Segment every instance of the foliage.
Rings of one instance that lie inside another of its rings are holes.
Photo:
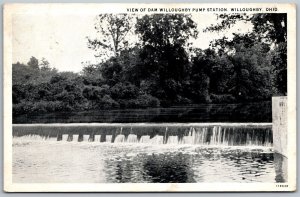
[[[239,20],[251,22],[253,26],[253,31],[247,35],[242,36],[247,39],[254,44],[258,43],[261,45],[267,44],[269,46],[273,46],[272,50],[268,49],[271,54],[272,55],[268,54],[268,56],[272,56],[270,60],[274,66],[272,68],[271,78],[273,79],[273,87],[274,85],[273,93],[277,95],[287,95],[287,55],[286,57],[287,51],[287,14],[285,13],[271,14],[273,13],[267,13],[263,14],[255,14],[251,15],[235,14],[229,14],[231,15],[223,14],[219,15],[219,18],[222,18],[221,23],[208,27],[205,31],[219,31],[232,26]],[[226,38],[216,42],[212,45],[218,46],[224,51],[224,47],[220,47],[226,43]],[[254,39],[257,42],[253,42]],[[231,43],[235,43],[234,41]]]
[[[94,39],[88,38],[88,47],[100,53],[97,56],[105,55],[106,51],[110,51],[114,53],[115,56],[118,56],[121,50],[123,50],[128,47],[128,42],[126,38],[126,36],[130,30],[131,30],[132,26],[130,22],[132,18],[132,16],[127,14],[101,14],[96,18],[95,27],[97,31],[101,36],[101,38],[96,38]]]
[[[136,19],[135,28],[139,41],[135,46],[126,45],[126,35],[133,27],[133,16],[127,15],[111,15],[106,14],[98,16],[97,26],[104,22],[108,28],[104,29],[104,25],[95,28],[102,37],[98,40],[89,42],[89,46],[98,54],[98,49],[115,52],[112,56],[98,64],[86,65],[80,74],[69,72],[59,72],[51,66],[47,60],[31,57],[27,64],[17,63],[12,65],[13,81],[12,88],[13,114],[38,113],[65,111],[96,110],[122,108],[139,108],[208,103],[235,103],[252,102],[268,100],[274,95],[286,95],[287,89],[287,69],[286,20],[286,14],[255,14],[250,16],[240,15],[218,15],[222,20],[221,24],[209,27],[206,31],[217,31],[231,26],[238,20],[246,20],[252,24],[254,31],[244,34],[233,34],[233,39],[223,38],[214,40],[209,49],[192,48],[189,43],[190,39],[198,37],[197,25],[189,15],[175,14],[161,14],[145,15]]]

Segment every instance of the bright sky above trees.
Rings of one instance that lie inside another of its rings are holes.
[[[87,47],[87,37],[94,37],[97,35],[94,27],[95,15],[81,14],[72,15],[44,14],[41,13],[37,14],[30,14],[14,15],[13,20],[13,63],[18,62],[27,63],[31,56],[34,56],[39,59],[45,58],[50,62],[50,66],[57,68],[60,71],[69,71],[80,72],[83,67],[83,62],[97,63],[98,59],[94,56],[95,52]],[[199,32],[197,40],[191,40],[194,46],[204,49],[209,47],[210,41],[220,38],[224,36],[231,38],[233,33],[244,33],[249,31],[253,26],[249,23],[239,22],[230,29],[219,33],[215,32],[210,32],[204,33],[203,29],[217,22],[217,17],[213,14],[193,14],[191,18],[197,23]]]

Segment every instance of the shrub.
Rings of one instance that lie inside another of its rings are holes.
[[[219,95],[215,94],[211,94],[210,97],[212,102],[215,103],[232,103],[236,101],[235,97],[230,94],[225,94]]]
[[[123,108],[143,108],[152,107],[156,107],[160,106],[160,101],[156,98],[152,96],[147,94],[142,94],[144,95],[140,95],[135,99],[130,99],[128,100],[122,99],[118,101],[120,103],[120,107]]]
[[[140,106],[141,107],[156,107],[160,106],[160,102],[159,99],[148,94],[142,94],[144,95],[140,95],[137,99]]]
[[[134,85],[130,83],[126,82],[127,83],[119,83],[115,85],[111,88],[111,92],[112,98],[117,99],[133,99],[137,97],[138,93],[138,88]]]
[[[101,99],[100,100],[99,105],[98,103],[99,108],[103,109],[118,108],[119,108],[120,104],[114,100],[108,95],[106,95]]]

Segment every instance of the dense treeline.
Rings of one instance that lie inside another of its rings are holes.
[[[246,17],[239,15],[221,15],[223,22],[209,28],[205,31],[217,31],[227,28],[237,20],[247,20],[253,24],[253,31],[246,34],[235,34],[233,39],[224,38],[213,41],[208,49],[192,48],[189,42],[191,38],[198,37],[197,25],[189,15],[173,14],[161,14],[147,15],[134,19],[129,15],[99,15],[99,21],[94,27],[102,35],[101,39],[88,39],[88,47],[94,50],[102,57],[110,53],[109,58],[96,65],[86,65],[81,73],[65,72],[60,72],[50,67],[49,63],[44,59],[40,61],[33,56],[26,65],[21,63],[13,64],[13,114],[19,114],[35,112],[70,111],[79,110],[124,108],[140,108],[166,106],[178,104],[251,102],[269,100],[272,95],[286,95],[286,69],[287,65],[286,32],[286,14],[258,14]],[[139,38],[136,43],[130,45],[126,37],[132,29]],[[100,24],[106,22],[106,29]]]

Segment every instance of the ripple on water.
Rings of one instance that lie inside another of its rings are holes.
[[[100,182],[104,183],[109,182],[134,182],[138,183],[157,182],[275,182],[276,174],[275,170],[274,155],[270,149],[266,149],[234,147],[219,148],[217,147],[180,145],[175,146],[143,145],[137,144],[123,145],[119,145],[107,143],[68,143],[59,143],[50,141],[41,143],[37,142],[13,142],[13,181],[22,183],[45,182],[78,182],[96,183]]]

